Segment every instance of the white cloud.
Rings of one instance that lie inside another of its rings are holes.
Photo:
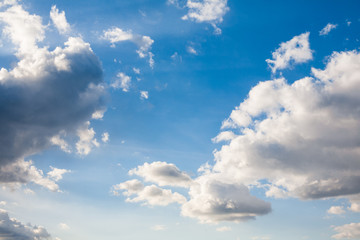
[[[155,225],[151,227],[152,230],[157,231],[162,231],[166,230],[166,226],[164,225]]]
[[[237,136],[231,131],[224,131],[222,132],[215,137],[211,139],[214,143],[218,143],[224,141],[229,141],[235,138]]]
[[[242,133],[214,154],[216,162],[212,170],[220,178],[230,181],[240,182],[248,186],[259,184],[259,180],[267,180],[269,185],[281,189],[282,195],[309,199],[345,196],[360,193],[359,179],[360,164],[357,160],[359,156],[359,148],[355,143],[360,140],[357,133],[360,129],[360,113],[356,109],[360,101],[358,93],[360,89],[359,79],[360,54],[354,50],[349,52],[333,53],[324,70],[311,69],[315,78],[306,77],[289,84],[283,78],[259,83],[249,93],[249,97],[238,106],[231,114],[229,119],[224,122],[224,126],[236,128]]]
[[[345,213],[345,209],[344,211],[343,206],[331,206],[327,211],[327,213],[332,214],[338,215],[343,214]]]
[[[106,110],[107,109],[98,109],[100,110],[96,110],[95,113],[94,111],[91,117],[92,119],[101,120],[103,119],[104,114]]]
[[[191,54],[197,55],[197,51],[191,46],[188,46],[187,48],[187,52]]]
[[[107,143],[109,140],[109,133],[108,132],[104,132],[102,135],[102,140],[101,138],[102,142]]]
[[[42,173],[28,162],[23,161],[25,157],[40,152],[55,143],[67,151],[66,142],[56,135],[63,134],[71,134],[88,120],[93,112],[103,108],[105,90],[103,86],[101,63],[90,47],[90,44],[85,42],[79,37],[69,37],[63,46],[59,46],[51,51],[46,47],[38,46],[45,38],[45,32],[46,28],[42,23],[41,17],[29,14],[21,5],[16,4],[0,10],[0,21],[3,26],[3,36],[10,39],[16,51],[15,55],[18,60],[9,69],[1,68],[0,73],[0,96],[4,96],[0,102],[0,119],[1,123],[0,130],[2,137],[0,141],[0,168],[7,173],[2,177],[0,182],[8,184],[12,181],[16,183],[25,183],[29,180],[41,185],[49,185],[46,187],[53,190],[57,188],[56,184],[52,184],[50,179],[42,177]],[[20,171],[25,176],[19,176]]]
[[[221,232],[231,231],[232,230],[231,227],[227,226],[222,226],[224,227],[220,227],[216,228],[216,231]]]
[[[71,171],[72,170],[62,169],[55,168],[51,166],[50,167],[52,170],[46,174],[48,175],[48,176],[55,181],[58,181],[62,179],[63,177],[62,175],[66,173],[70,173]]]
[[[274,74],[279,68],[280,70],[288,68],[296,64],[304,63],[312,59],[312,50],[310,49],[309,38],[309,32],[293,37],[291,40],[281,43],[279,48],[274,52],[272,54],[272,59],[267,59],[266,61]]]
[[[77,153],[81,155],[88,155],[94,147],[98,147],[100,145],[99,144],[95,137],[95,132],[93,128],[89,128],[90,124],[90,123],[88,120],[84,125],[78,128],[77,133],[77,134],[79,138],[78,142],[76,144]]]
[[[119,195],[119,191],[124,190],[123,195],[127,196],[126,202],[141,202],[145,205],[156,206],[166,206],[172,203],[177,203],[182,204],[186,202],[186,198],[182,195],[176,192],[173,193],[171,190],[165,189],[160,188],[154,185],[144,186],[139,180],[133,179],[135,180],[130,180],[113,186],[112,189],[112,193],[115,195]]]
[[[134,66],[133,70],[135,74],[140,74],[140,69],[139,68],[135,68]]]
[[[71,153],[71,148],[67,142],[63,139],[62,139],[60,135],[56,135],[54,136],[50,139],[50,141],[51,143],[56,146],[59,146],[61,150],[65,151],[63,152]]]
[[[116,75],[117,77],[117,79],[110,85],[115,89],[116,89],[123,88],[121,89],[125,92],[128,92],[130,87],[131,81],[131,77],[121,72]]]
[[[328,23],[319,33],[320,36],[327,35],[329,34],[331,30],[335,29],[335,28],[339,25],[335,24]]]
[[[13,5],[17,3],[17,0],[2,0],[4,1],[0,2],[0,7],[6,6],[9,5]]]
[[[170,164],[165,162],[161,162],[157,161],[159,162],[146,163],[136,168],[129,171],[129,175],[136,175],[142,177],[145,181],[149,182],[153,182],[161,186],[169,186],[188,187],[191,185],[192,181],[188,174],[179,170],[174,164]]]
[[[347,208],[351,211],[356,212],[360,212],[360,203],[356,202],[351,202],[351,204],[349,208]]]
[[[148,96],[148,91],[140,91],[140,98],[143,99],[148,99],[149,95]]]
[[[55,26],[59,32],[59,33],[64,34],[68,33],[70,30],[70,26],[66,19],[64,11],[59,12],[59,11],[56,6],[57,5],[53,5],[50,12],[50,17]]]
[[[195,183],[191,185],[189,193],[190,197],[189,201],[183,204],[182,209],[182,215],[198,219],[201,223],[214,223],[222,221],[231,221],[238,222],[253,219],[257,216],[266,214],[270,212],[271,208],[270,204],[251,195],[247,187],[234,181],[231,183],[220,182],[215,175],[204,175],[194,180]]]
[[[111,44],[112,42],[112,47],[115,47],[115,43],[118,43],[124,41],[130,41],[136,44],[139,48],[136,52],[137,52],[140,58],[143,58],[148,57],[149,59],[149,63],[150,67],[153,67],[154,63],[153,56],[154,56],[152,52],[150,52],[151,47],[154,42],[149,36],[143,36],[138,34],[134,34],[131,30],[127,31],[125,31],[117,27],[113,27],[105,31],[101,37],[101,38],[110,41]]]
[[[58,227],[62,230],[66,231],[70,230],[70,227],[65,223],[59,223]]]
[[[103,38],[110,41],[110,43],[117,43],[123,41],[127,41],[132,40],[134,36],[133,35],[131,31],[125,31],[119,28],[115,27],[112,28],[105,31],[104,30]]]
[[[34,166],[32,161],[25,161],[21,159],[16,162],[9,164],[0,167],[0,181],[3,185],[8,186],[12,188],[17,188],[21,184],[25,184],[29,182],[39,185],[48,189],[52,191],[59,191],[59,187],[56,182],[62,179],[62,174],[70,172],[70,170],[63,169],[59,169],[51,167],[52,171],[48,172],[46,178],[44,175],[42,170],[38,169]]]
[[[186,6],[188,9],[188,13],[181,18],[184,20],[191,20],[199,23],[204,22],[210,23],[215,29],[214,34],[221,34],[221,30],[215,25],[222,22],[225,14],[229,11],[229,7],[227,5],[227,0],[187,0]],[[175,4],[178,2],[174,1],[175,2],[168,2]]]
[[[0,233],[2,239],[4,237],[8,240],[47,240],[52,239],[50,235],[44,227],[40,226],[33,226],[30,224],[26,224],[26,225],[14,218],[10,218],[6,210],[0,209]]]
[[[351,224],[347,224],[340,226],[338,226],[334,227],[334,231],[339,232],[331,237],[333,238],[338,239],[359,239],[360,237],[360,223],[349,223]]]

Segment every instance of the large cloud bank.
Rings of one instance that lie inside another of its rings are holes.
[[[104,96],[105,90],[102,84],[102,69],[98,59],[90,47],[81,37],[68,37],[63,46],[59,46],[53,49],[42,45],[47,27],[43,24],[40,16],[30,14],[14,1],[3,6],[0,10],[0,21],[3,37],[15,50],[15,55],[18,61],[12,68],[1,68],[0,73],[0,174],[1,182],[10,182],[12,177],[9,171],[4,174],[3,169],[8,169],[17,162],[24,167],[24,158],[40,151],[54,144],[61,146],[64,150],[68,150],[66,143],[58,134],[64,135],[68,133],[77,132],[77,129],[88,125],[87,122],[96,111],[104,108]],[[60,33],[69,32],[69,25],[66,21],[64,12],[59,13],[55,6],[51,10],[51,17],[56,27]],[[13,167],[15,172],[17,167]]]

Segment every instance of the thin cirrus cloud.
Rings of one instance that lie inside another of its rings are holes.
[[[13,240],[35,240],[33,239],[40,240],[44,240],[51,239],[51,236],[44,227],[40,226],[33,226],[30,224],[24,224],[14,218],[10,218],[7,211],[2,209],[0,209],[0,238],[2,239]]]
[[[275,50],[272,54],[272,59],[265,59],[271,69],[274,74],[278,70],[282,70],[290,67],[297,64],[304,63],[312,59],[312,53],[309,42],[309,37],[310,33],[307,32],[294,37],[290,40],[286,42],[281,43],[279,48]]]
[[[155,41],[148,36],[143,36],[138,34],[134,34],[131,30],[125,31],[117,27],[113,27],[111,28],[106,30],[105,29],[101,38],[110,42],[112,47],[115,47],[115,44],[125,41],[130,41],[136,44],[139,48],[136,52],[140,58],[144,58],[148,57],[148,61],[151,68],[153,68],[155,63],[153,58],[154,54],[150,51],[151,47],[154,42]]]
[[[103,85],[101,64],[88,43],[79,37],[68,37],[63,46],[59,46],[52,50],[47,47],[39,47],[39,43],[44,40],[47,27],[42,24],[42,18],[36,15],[32,15],[25,10],[16,1],[3,6],[0,12],[0,21],[3,25],[3,36],[9,39],[16,50],[17,63],[10,69],[0,68],[0,119],[1,123],[0,132],[2,137],[0,141],[0,167],[2,184],[34,182],[53,190],[57,189],[55,182],[49,183],[48,178],[44,178],[41,171],[37,169],[28,161],[24,161],[24,158],[41,151],[55,144],[59,146],[65,151],[69,151],[67,144],[61,137],[55,137],[68,133],[77,132],[78,129],[88,125],[87,121],[91,119],[93,113],[104,108],[106,91]],[[51,10],[54,23],[66,21],[65,14],[59,13],[54,6]],[[60,18],[53,15],[60,14]]]

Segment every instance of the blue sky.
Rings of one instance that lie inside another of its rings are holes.
[[[310,239],[360,239],[360,176],[359,147],[360,115],[359,108],[360,72],[359,33],[360,21],[358,1],[279,1],[183,0],[82,1],[2,0],[0,4],[1,39],[0,44],[0,239],[85,239],[211,239],[255,240]]]

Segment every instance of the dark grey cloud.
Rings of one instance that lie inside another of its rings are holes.
[[[3,27],[3,36],[9,39],[16,51],[17,63],[10,69],[1,68],[0,73],[0,182],[27,182],[34,174],[21,177],[19,173],[30,172],[22,167],[30,164],[24,163],[24,158],[43,150],[55,143],[50,139],[59,134],[76,135],[79,128],[89,125],[88,121],[94,112],[104,110],[106,93],[103,84],[103,73],[100,61],[91,48],[81,37],[70,37],[65,41],[63,46],[59,46],[51,50],[47,47],[40,47],[39,43],[44,40],[46,27],[42,23],[41,17],[31,14],[24,10],[22,6],[16,2],[0,9],[0,23]],[[36,170],[31,172],[42,173]]]

